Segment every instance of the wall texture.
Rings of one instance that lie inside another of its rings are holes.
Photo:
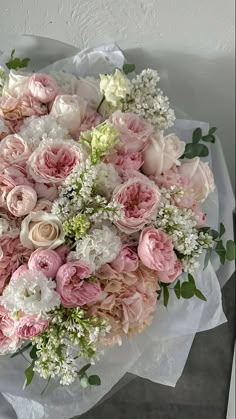
[[[158,68],[162,76],[163,87],[173,103],[190,114],[196,119],[207,120],[213,125],[218,126],[231,176],[234,184],[234,24],[234,0],[93,0],[0,0],[0,50],[8,46],[6,33],[24,33],[54,38],[81,48],[116,41],[120,47],[127,50],[127,57],[141,68],[147,66]]]

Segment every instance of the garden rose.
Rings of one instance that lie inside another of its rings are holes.
[[[113,201],[122,204],[124,211],[124,217],[116,222],[118,228],[126,233],[130,233],[141,230],[144,226],[146,224],[151,222],[155,216],[161,195],[157,186],[142,175],[139,177],[135,177],[131,178],[114,190],[113,197]]]
[[[126,170],[128,169],[138,171],[141,167],[143,162],[142,157],[142,153],[138,152],[128,153],[124,153],[118,152],[115,158],[113,163],[117,168],[118,171],[122,170]],[[112,162],[112,156],[110,160],[108,156],[108,161]]]
[[[163,131],[161,131],[151,137],[150,143],[146,149],[143,153],[143,157],[144,163],[142,167],[142,171],[148,176],[157,176],[166,171],[172,168],[173,165],[180,165],[180,162],[178,160],[184,152],[185,148],[185,143],[178,138],[175,134],[170,134],[165,137],[164,138]]]
[[[70,249],[68,245],[64,244],[65,245],[62,245],[56,248],[56,250],[55,250],[61,259],[62,260],[62,264],[65,264],[67,261],[67,256],[69,255],[70,251]]]
[[[90,267],[82,261],[72,261],[74,262],[69,262],[61,266],[57,273],[56,280],[57,286],[56,290],[61,296],[62,305],[69,308],[71,307],[82,306],[89,303],[93,302],[97,297],[101,291],[100,285],[97,283],[86,281],[85,279],[89,277],[91,273]]]
[[[111,263],[112,268],[118,272],[129,272],[134,271],[138,268],[139,262],[139,260],[136,252],[127,244],[128,245],[123,245],[123,246],[118,255]]]
[[[24,167],[32,151],[28,143],[22,138],[16,134],[14,135],[8,135],[1,141],[0,146],[0,171],[6,167],[16,164]]]
[[[52,208],[52,202],[46,199],[42,199],[44,198],[38,200],[36,206],[34,208],[34,212],[43,211],[48,212],[46,213],[50,213]]]
[[[30,92],[32,96],[38,100],[43,103],[48,103],[54,100],[57,94],[58,90],[57,84],[53,78],[45,74],[40,73],[36,73],[30,78],[28,87]]]
[[[0,306],[0,354],[3,354],[15,352],[20,345],[20,340],[18,336],[16,335],[15,331],[15,327],[14,320],[9,316],[9,312],[2,306]]]
[[[46,183],[38,183],[36,182],[34,186],[34,188],[37,193],[38,198],[42,198],[52,202],[58,197],[58,190],[56,186],[57,185]]]
[[[124,113],[117,111],[111,115],[110,120],[113,126],[118,130],[119,134],[120,144],[118,145],[122,152],[127,153],[131,153],[143,151],[147,146],[154,131],[154,127],[149,123],[139,117],[135,114],[131,113]]]
[[[54,102],[50,113],[52,116],[57,118],[58,123],[68,129],[68,132],[72,134],[76,133],[79,129],[85,117],[87,105],[87,101],[80,97],[76,95],[58,95]]]
[[[23,219],[21,226],[20,239],[22,244],[27,248],[33,250],[39,248],[45,248],[54,249],[61,245],[64,241],[64,233],[62,224],[56,215],[51,214],[44,211],[39,211],[37,212],[32,212],[27,216]]]
[[[49,324],[48,320],[40,318],[36,315],[26,315],[22,317],[21,317],[19,321],[16,322],[16,329],[15,333],[20,339],[24,339],[28,340],[40,334],[47,328]]]
[[[7,201],[7,207],[10,212],[15,216],[17,217],[21,217],[26,215],[34,209],[37,202],[37,195],[35,191],[32,187],[25,185],[18,185],[20,186],[16,186],[8,193],[6,203]]]
[[[182,271],[182,266],[181,261],[176,258],[174,265],[168,270],[164,271],[159,271],[158,274],[159,280],[164,283],[170,283],[174,281],[175,281],[176,278],[181,275]]]
[[[48,278],[53,278],[55,277],[58,270],[62,264],[62,261],[58,253],[53,250],[49,249],[38,249],[32,253],[28,262],[28,268],[31,270],[41,271]]]
[[[27,173],[24,168],[15,165],[10,167],[6,168],[0,172],[0,207],[4,207],[5,208],[7,207],[7,203],[6,203],[9,192],[16,186],[20,185],[24,185],[31,186],[31,182],[27,179]]]
[[[157,185],[161,188],[171,189],[171,186],[176,186],[181,188],[186,189],[188,184],[188,179],[187,177],[180,174],[176,165],[175,164],[172,168],[157,176],[153,177],[153,179]]]
[[[140,235],[138,249],[138,254],[143,264],[149,268],[158,271],[168,271],[173,268],[176,260],[176,256],[173,249],[173,244],[170,238],[167,234],[162,231],[149,226],[142,231]]]
[[[195,158],[185,161],[182,164],[178,169],[178,172],[183,176],[187,177],[189,182],[188,185],[187,192],[193,195],[194,199],[198,202],[203,202],[207,197],[209,193],[214,191],[215,187],[213,174],[208,164],[201,161],[199,157],[195,157]]]
[[[70,174],[74,166],[84,160],[85,155],[80,145],[71,140],[48,140],[42,141],[41,145],[34,151],[28,161],[28,170],[34,180],[40,183],[55,183],[56,185],[62,183],[65,178]]]

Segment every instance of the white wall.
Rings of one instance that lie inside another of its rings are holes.
[[[190,114],[196,119],[207,120],[213,125],[218,126],[231,176],[234,184],[234,16],[234,0],[0,0],[0,32],[25,33],[54,38],[81,48],[116,41],[120,47],[128,49],[128,58],[140,67],[151,66],[160,70],[163,77],[163,85],[172,102]],[[7,45],[7,37],[0,34],[0,49]]]

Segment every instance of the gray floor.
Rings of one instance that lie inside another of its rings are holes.
[[[194,342],[183,374],[176,387],[172,388],[155,384],[145,379],[134,378],[109,398],[79,418],[82,419],[204,419],[226,419],[226,414],[232,364],[233,350],[235,338],[235,275],[226,285],[223,290],[223,299],[225,312],[228,319],[227,323],[213,330],[197,334]],[[11,419],[16,417],[11,408],[0,399],[0,419]]]

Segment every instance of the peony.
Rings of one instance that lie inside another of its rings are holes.
[[[37,195],[35,191],[32,187],[25,185],[18,185],[20,186],[16,186],[8,193],[6,203],[7,201],[7,207],[10,212],[15,216],[17,217],[21,217],[26,215],[30,213],[35,207],[37,202]]]
[[[85,156],[81,148],[81,146],[73,141],[55,140],[42,141],[41,145],[33,152],[28,162],[28,170],[34,180],[40,183],[52,183],[59,184],[63,182],[66,177],[70,174],[74,166],[84,160]]]
[[[0,171],[6,167],[16,164],[24,167],[32,151],[30,146],[27,141],[26,141],[18,135],[17,134],[13,135],[8,135],[1,141],[0,146]]]
[[[174,265],[168,270],[164,271],[159,271],[158,274],[159,280],[164,283],[170,283],[174,281],[175,281],[175,279],[181,275],[182,271],[182,266],[181,261],[176,258]]]
[[[167,234],[162,231],[149,226],[142,231],[140,235],[138,249],[138,254],[143,264],[149,268],[158,271],[168,271],[173,268],[176,260],[176,256],[173,249],[173,244],[170,238]]]
[[[28,83],[29,91],[33,97],[43,103],[48,103],[54,100],[57,94],[58,88],[56,83],[54,79],[48,75],[39,73],[35,73],[29,80],[29,85]]]
[[[142,229],[146,224],[151,222],[155,216],[156,212],[161,196],[158,187],[152,182],[140,174],[140,176],[131,178],[121,185],[116,188],[113,194],[113,201],[120,203],[123,207],[125,217],[115,223],[119,228],[121,230],[128,234]]]
[[[48,278],[52,278],[56,277],[56,274],[58,270],[62,264],[62,261],[59,255],[54,250],[48,249],[38,249],[32,253],[28,262],[28,266],[30,270],[33,270],[40,271]]]
[[[208,164],[201,161],[199,157],[194,158],[183,162],[181,166],[178,169],[179,174],[188,178],[189,184],[188,182],[187,192],[193,195],[194,199],[198,202],[203,202],[207,197],[209,193],[214,191],[215,187],[213,174]]]
[[[118,69],[116,69],[115,73],[111,75],[100,75],[100,89],[103,94],[105,97],[106,101],[116,107],[120,102],[123,99],[130,93],[131,88],[131,84],[128,78]]]
[[[51,110],[50,115],[57,118],[58,123],[66,128],[70,134],[74,134],[79,130],[86,113],[87,103],[84,99],[76,95],[58,95],[54,102]]]
[[[54,249],[61,245],[64,241],[64,235],[62,223],[60,221],[55,215],[47,213],[44,211],[39,211],[37,212],[31,212],[22,222],[21,227],[20,238],[21,242],[25,247],[33,250],[39,248],[45,248]]]
[[[0,352],[1,356],[3,354],[15,352],[18,348],[20,346],[21,342],[19,338],[16,334],[15,331],[15,327],[14,320],[9,316],[9,312],[2,306],[0,306]]]
[[[122,248],[117,256],[111,263],[112,268],[118,272],[131,272],[136,270],[137,269],[139,264],[139,260],[137,255],[135,251],[127,244],[122,246]]]
[[[148,176],[157,176],[166,171],[172,168],[174,164],[176,165],[180,165],[180,162],[178,160],[184,152],[185,148],[185,143],[178,138],[175,134],[169,134],[165,138],[162,131],[151,137],[150,143],[146,149],[143,153],[143,157],[144,163],[142,167],[142,171]]]
[[[143,151],[147,146],[154,131],[154,127],[149,123],[144,120],[135,114],[131,113],[124,113],[117,111],[111,115],[110,120],[113,126],[117,129],[119,133],[119,137],[120,141],[119,148],[123,153],[131,153]]]
[[[82,306],[86,304],[91,303],[97,298],[101,291],[100,286],[98,283],[86,281],[85,279],[89,277],[91,273],[90,267],[82,261],[72,261],[74,262],[69,262],[61,266],[57,273],[56,279],[57,287],[57,291],[61,297],[62,305],[69,308],[72,307]]]
[[[37,336],[40,334],[47,328],[49,324],[48,320],[41,318],[36,315],[28,315],[20,318],[16,323],[16,329],[15,333],[19,338],[28,340],[34,338],[32,337]]]

